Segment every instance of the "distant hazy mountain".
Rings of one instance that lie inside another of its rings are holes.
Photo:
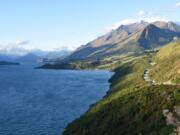
[[[68,59],[88,59],[99,58],[105,56],[117,54],[130,53],[138,53],[143,51],[147,49],[151,49],[153,48],[160,47],[174,40],[174,38],[179,38],[180,36],[180,27],[179,25],[172,22],[162,22],[158,21],[151,24],[150,24],[146,22],[142,21],[139,23],[135,23],[128,25],[121,25],[118,29],[114,30],[107,34],[98,38],[91,42],[79,48],[68,57]]]
[[[14,59],[12,58],[14,57],[10,56],[4,54],[0,54],[0,61],[12,61]]]
[[[33,49],[35,50],[25,50],[27,51],[22,50],[19,52],[13,52],[13,50],[8,52],[3,50],[0,51],[0,61],[11,61],[27,63],[37,63],[40,58],[44,58],[46,59],[55,61],[56,58],[61,59],[68,56],[71,52],[70,50],[66,49],[58,49],[51,51],[46,51],[38,49]]]
[[[43,56],[44,57],[50,59],[62,58],[66,57],[71,54],[71,51],[69,50],[55,50],[57,51],[52,51]]]
[[[46,51],[39,49],[35,49],[33,50],[32,50],[28,53],[26,54],[32,54],[38,56],[38,57],[42,57],[46,56],[49,52],[50,51]]]
[[[180,22],[173,22],[176,24],[180,25]]]
[[[37,55],[30,53],[28,54],[27,54],[16,59],[17,62],[30,63],[37,63],[37,62],[39,58]]]

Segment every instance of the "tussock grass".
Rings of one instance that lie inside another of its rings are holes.
[[[155,58],[155,62],[157,63],[155,67],[153,67],[150,73],[151,78],[152,78],[158,82],[160,83],[164,82],[179,83],[180,83],[180,42],[175,42],[171,43],[161,49],[160,50]]]

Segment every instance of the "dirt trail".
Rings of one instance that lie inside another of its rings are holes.
[[[144,80],[150,84],[151,85],[167,85],[180,86],[180,84],[178,83],[172,83],[171,81],[163,82],[158,82],[150,78],[149,72],[150,74],[150,69],[145,69],[144,71],[144,75],[143,76]],[[152,67],[156,65],[156,63],[154,62],[149,62],[149,63],[151,66]]]
[[[171,111],[167,109],[163,110],[163,114],[166,118],[166,121],[167,125],[173,125],[175,127],[174,132],[170,135],[180,135],[180,106],[174,106],[173,110]],[[171,82],[172,81],[164,82],[160,82],[162,83],[156,82],[157,81],[151,79],[149,75],[150,71],[150,69],[145,69],[143,77],[145,81],[151,85],[171,85],[176,86],[176,85],[180,86],[180,84],[176,84]],[[157,64],[154,62],[149,62],[149,63],[151,66],[152,67]],[[170,100],[170,97],[169,96],[165,94],[164,96],[165,96],[167,100]]]

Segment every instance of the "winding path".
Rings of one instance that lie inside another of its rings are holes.
[[[154,81],[156,80],[152,80],[149,75],[150,71],[150,69],[145,69],[144,72],[144,76],[143,77],[146,82],[147,82],[151,85],[167,85],[180,86],[180,84],[178,83],[172,83],[171,81],[165,82],[159,82],[161,83]],[[153,66],[157,64],[154,62],[150,62],[149,64],[153,67]]]
[[[163,110],[163,114],[166,119],[167,126],[168,125],[173,125],[175,127],[174,132],[170,135],[180,135],[180,117],[179,119],[180,115],[180,106],[174,106],[173,110],[171,112],[169,109],[165,109]],[[143,79],[151,85],[169,85],[178,86],[176,85],[180,86],[180,84],[176,84],[169,81],[170,82],[166,82],[158,83],[154,80],[151,79],[149,75],[150,71],[150,69],[146,69],[145,68],[144,73]],[[156,63],[152,62],[148,63],[153,67]],[[170,97],[169,96],[165,96],[167,100],[170,100]]]

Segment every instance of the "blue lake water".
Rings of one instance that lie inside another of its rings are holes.
[[[109,85],[108,80],[113,73],[106,71],[89,71],[55,70],[47,70],[35,69],[31,66],[0,66],[0,135],[60,135],[63,131],[64,127],[70,122],[85,112],[89,107],[92,104],[103,97],[108,89]]]

